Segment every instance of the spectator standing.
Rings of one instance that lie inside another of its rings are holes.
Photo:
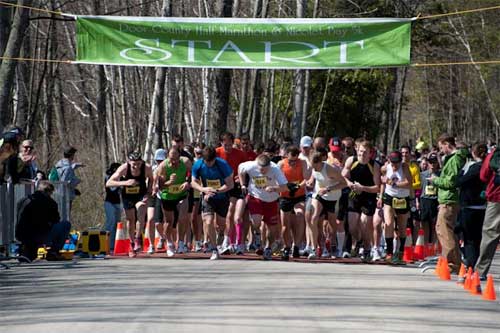
[[[64,158],[58,161],[55,166],[57,171],[59,181],[67,182],[69,187],[70,207],[71,209],[72,203],[76,196],[80,194],[80,193],[76,188],[81,181],[76,175],[75,170],[79,167],[83,166],[82,164],[76,163],[76,154],[77,150],[73,147],[69,146],[64,149],[63,156]]]
[[[483,182],[487,183],[486,194],[487,204],[483,226],[479,257],[475,268],[482,280],[485,280],[493,259],[500,237],[500,152],[497,147],[487,156],[482,165],[480,172],[480,177]]]
[[[120,187],[105,187],[105,199],[104,203],[105,215],[105,223],[104,230],[109,231],[110,233],[109,243],[110,252],[113,252],[114,248],[115,239],[117,223],[120,221],[121,217],[122,208],[121,203],[120,191]],[[105,184],[121,164],[117,163],[112,163],[109,167],[106,172],[105,179]]]
[[[20,146],[20,150],[19,157],[23,164],[23,167],[19,177],[22,179],[35,180],[38,168],[36,161],[37,156],[36,156],[34,148],[34,144],[32,140],[24,140]]]

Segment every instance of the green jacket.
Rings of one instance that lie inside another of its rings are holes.
[[[458,149],[456,152],[445,157],[443,167],[439,176],[433,180],[433,184],[438,187],[438,200],[439,204],[456,204],[459,200],[459,191],[457,183],[457,179],[460,171],[465,164],[468,153],[467,149]]]

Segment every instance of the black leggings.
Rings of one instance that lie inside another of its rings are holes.
[[[461,208],[459,220],[462,228],[464,240],[464,251],[465,263],[467,267],[474,267],[478,258],[479,254],[480,246],[482,235],[482,230],[484,219],[485,213],[485,209],[479,209]]]

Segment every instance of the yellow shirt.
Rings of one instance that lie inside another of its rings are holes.
[[[415,190],[421,189],[420,169],[418,164],[414,162],[410,162],[409,167],[412,179],[412,189]]]

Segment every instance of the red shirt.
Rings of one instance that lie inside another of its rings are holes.
[[[231,151],[231,153],[227,153],[224,149],[223,147],[217,147],[216,150],[217,157],[224,159],[230,166],[233,170],[233,174],[236,178],[238,174],[238,168],[240,164],[247,161],[246,156],[244,152],[238,149],[234,148]]]
[[[243,151],[243,152],[246,156],[246,161],[252,161],[256,159],[257,155],[253,150],[248,150],[250,151]]]
[[[480,177],[483,182],[487,184],[486,194],[486,198],[488,202],[500,202],[500,186],[494,184],[494,181],[496,173],[490,168],[490,161],[493,155],[494,151],[492,151],[486,158],[483,162],[480,172]]]

